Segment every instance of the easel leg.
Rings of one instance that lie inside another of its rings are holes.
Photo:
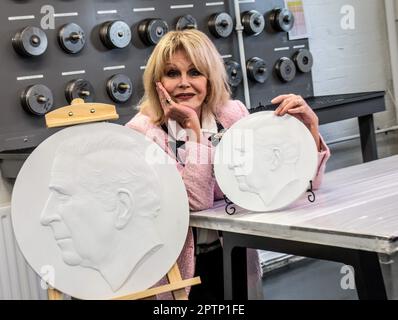
[[[59,291],[55,289],[50,288],[47,290],[48,294],[48,300],[63,300],[63,293],[62,293]]]
[[[182,279],[180,271],[177,265],[178,264],[174,264],[167,275],[168,279],[170,283],[178,282],[182,281]],[[172,292],[173,296],[175,300],[188,300],[188,296],[185,290],[185,288],[173,291]]]

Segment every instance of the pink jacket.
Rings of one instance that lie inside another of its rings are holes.
[[[185,146],[185,167],[176,161],[177,168],[181,174],[188,194],[190,209],[194,211],[204,210],[212,207],[215,200],[223,199],[223,194],[219,188],[213,175],[212,161],[196,161],[201,157],[213,157],[214,153],[214,148],[210,143],[206,145],[193,142],[187,142]],[[139,113],[125,125],[146,135],[159,145],[171,158],[176,159],[175,154],[168,144],[168,137],[161,127],[154,125],[148,116]],[[238,100],[230,100],[221,108],[216,116],[217,120],[227,129],[237,121],[249,114],[243,103]],[[192,232],[190,229],[184,247],[177,262],[181,270],[184,279],[193,277],[194,273],[194,248]],[[315,189],[319,187],[321,183],[327,161],[330,156],[330,151],[321,138],[322,144],[322,151],[318,154],[319,164],[317,174],[313,182],[313,186]],[[248,267],[249,281],[250,283],[250,274],[253,275],[253,281],[259,278],[261,273],[257,260],[255,263],[249,263]]]

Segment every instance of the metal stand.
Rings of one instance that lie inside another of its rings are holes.
[[[226,202],[225,211],[228,215],[234,215],[236,211],[236,208],[234,206],[235,204],[231,201],[224,195],[224,201]]]
[[[307,193],[311,193],[308,196],[308,198],[309,202],[314,203],[316,199],[315,194],[313,191],[313,182],[311,179],[310,183],[310,187],[307,191]]]
[[[226,204],[225,208],[225,212],[229,215],[233,216],[236,212],[235,204],[225,195],[224,196],[224,200]],[[310,187],[307,191],[309,194],[307,198],[308,198],[309,202],[314,203],[316,199],[315,193],[313,191],[313,182],[312,180],[308,183],[310,183]]]

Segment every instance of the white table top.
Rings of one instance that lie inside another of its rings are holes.
[[[392,157],[327,173],[320,189],[316,191],[316,203],[310,203],[307,198],[308,193],[287,209],[269,213],[255,213],[236,207],[237,211],[232,217],[225,212],[225,201],[217,202],[213,208],[205,211],[191,213],[190,225],[196,227],[290,240],[298,241],[391,254],[398,250],[398,156]]]

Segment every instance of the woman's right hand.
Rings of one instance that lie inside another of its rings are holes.
[[[188,135],[192,138],[198,142],[200,142],[201,132],[200,122],[196,111],[186,106],[177,103],[173,101],[167,91],[160,82],[156,82],[156,87],[158,94],[161,106],[163,109],[165,115],[165,119],[171,119],[176,121],[180,124],[182,128],[187,129]],[[196,135],[192,137],[192,131]]]

